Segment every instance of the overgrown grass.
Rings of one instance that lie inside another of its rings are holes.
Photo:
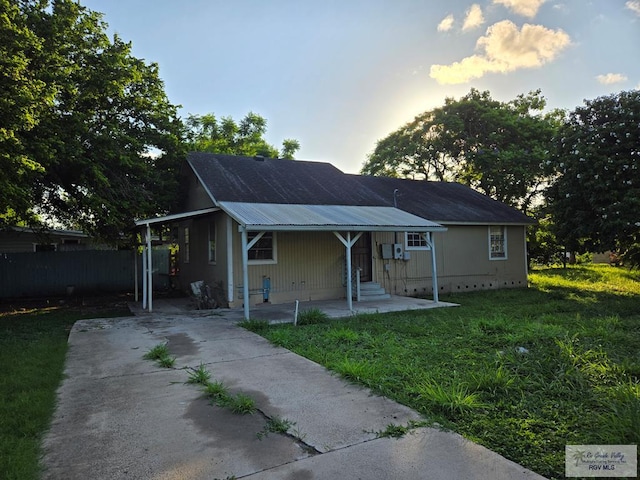
[[[63,306],[0,312],[0,363],[2,370],[0,377],[0,478],[7,480],[21,480],[38,479],[40,472],[39,460],[41,437],[48,427],[55,405],[55,392],[61,381],[69,331],[76,320],[87,318],[110,317],[131,315],[127,309],[118,307],[104,309],[74,308]]]
[[[351,380],[418,410],[431,422],[443,425],[549,478],[563,478],[565,444],[638,444],[640,440],[640,272],[594,264],[580,267],[534,270],[530,276],[530,288],[486,291],[443,296],[443,300],[458,303],[460,307],[396,313],[364,315],[337,321],[324,321],[303,326],[275,325],[260,332],[268,339],[324,365]]]

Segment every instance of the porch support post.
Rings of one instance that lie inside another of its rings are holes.
[[[249,321],[250,317],[249,300],[250,302],[249,289],[248,262],[248,251],[261,239],[265,232],[258,232],[255,238],[248,242],[248,235],[246,226],[242,225],[239,225],[239,229],[241,233],[242,241],[242,257],[243,279],[243,292],[244,314],[244,319]]]
[[[134,299],[136,303],[139,299],[139,295],[138,276],[137,251],[137,247],[133,249],[134,276]]]
[[[250,317],[249,298],[249,287],[248,264],[248,236],[246,227],[240,227],[241,234],[242,258],[243,280],[243,297],[244,319],[248,321]]]
[[[227,262],[227,299],[229,303],[233,302],[234,298],[234,281],[233,274],[234,276],[233,267],[233,243],[232,220],[230,216],[226,216],[226,234],[227,252],[226,256]]]
[[[147,305],[147,298],[148,300],[147,291],[147,262],[146,247],[146,243],[142,248],[142,273],[141,271],[143,284],[142,293],[142,309],[146,311]]]
[[[432,274],[432,280],[433,300],[436,304],[439,300],[438,294],[438,290],[437,271],[436,263],[435,242],[433,236],[433,232],[428,232],[427,241],[430,247],[431,252]]]
[[[147,251],[148,283],[147,289],[148,297],[148,311],[151,312],[152,310],[153,293],[152,279],[153,271],[152,260],[151,237],[150,223],[147,223],[146,235],[147,245]]]
[[[347,302],[349,310],[352,311],[353,310],[352,299],[352,283],[351,252],[351,248],[357,241],[361,236],[363,232],[360,232],[355,235],[353,239],[351,237],[351,232],[349,231],[347,232],[347,236],[346,240],[338,231],[333,231],[334,235],[339,239],[346,249],[346,275]]]

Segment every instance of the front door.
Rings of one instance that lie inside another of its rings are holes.
[[[361,272],[360,277],[362,282],[372,282],[372,257],[371,232],[364,232],[353,246],[352,249],[352,264],[353,268],[360,268]]]

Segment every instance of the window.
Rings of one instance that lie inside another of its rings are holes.
[[[57,245],[55,244],[34,244],[34,251],[37,252],[52,252],[57,251]]]
[[[263,236],[248,250],[248,260],[252,263],[275,263],[276,261],[275,236],[273,232],[264,232]],[[248,232],[248,242],[250,242],[257,236],[259,232]]]
[[[189,227],[184,227],[184,250],[182,258],[183,258],[183,263],[189,263],[190,257],[190,236]]]
[[[415,232],[405,232],[405,242],[407,250],[429,250],[430,248],[427,242],[426,237],[427,233]]]
[[[489,226],[489,254],[491,260],[507,260],[507,243],[506,228],[503,226]]]
[[[209,222],[208,235],[208,259],[209,263],[216,263],[216,227],[215,222]]]

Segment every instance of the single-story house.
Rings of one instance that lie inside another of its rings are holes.
[[[91,244],[89,236],[82,232],[76,230],[48,229],[39,229],[27,227],[19,227],[15,226],[4,229],[0,229],[0,253],[15,253],[32,252],[55,251],[68,251],[85,249]]]
[[[244,305],[247,318],[249,306],[264,302],[281,303],[296,301],[346,298],[351,307],[352,296],[361,300],[370,287],[375,293],[414,296],[430,295],[438,302],[438,293],[444,292],[527,286],[526,226],[534,222],[522,213],[458,183],[436,182],[345,174],[329,163],[201,153],[190,153],[185,164],[185,203],[183,212],[165,217],[137,221],[138,226],[146,226],[149,236],[151,225],[172,223],[178,230],[181,288],[188,291],[189,283],[200,280],[221,285],[230,307]]]

